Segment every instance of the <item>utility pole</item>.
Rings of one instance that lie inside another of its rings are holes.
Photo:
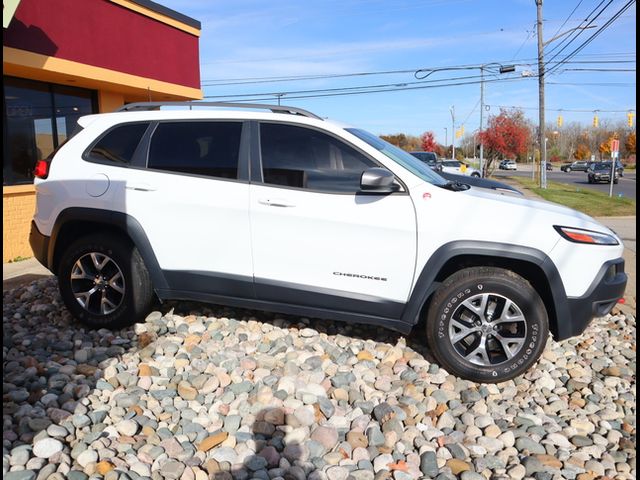
[[[451,106],[450,111],[452,119],[452,160],[455,160],[455,106]]]
[[[545,85],[544,72],[544,54],[543,31],[543,13],[542,8],[543,0],[535,0],[537,9],[537,23],[538,57],[538,72],[539,94],[539,137],[540,161],[540,187],[546,189],[546,160],[545,127],[545,104],[544,89]]]

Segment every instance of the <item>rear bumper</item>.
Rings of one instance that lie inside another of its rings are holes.
[[[31,221],[31,228],[29,238],[29,242],[35,257],[44,267],[49,268],[48,261],[48,257],[50,237],[46,236],[39,231],[34,221]]]
[[[620,258],[605,263],[601,268],[598,275],[585,295],[580,298],[567,298],[570,315],[570,320],[568,328],[563,328],[561,336],[556,340],[563,340],[570,337],[580,335],[587,327],[593,318],[601,317],[609,313],[617,303],[619,299],[623,297],[627,281],[627,276],[624,271],[624,260]]]

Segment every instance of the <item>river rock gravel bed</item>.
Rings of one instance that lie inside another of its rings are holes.
[[[68,315],[59,296],[55,279],[50,277],[3,293],[3,479],[65,479],[301,479],[355,480],[436,478],[441,479],[633,479],[636,473],[636,325],[634,316],[618,314],[595,320],[581,337],[560,343],[550,341],[539,363],[522,377],[496,385],[480,385],[454,377],[434,363],[419,331],[406,338],[384,329],[182,302],[163,305],[143,322],[119,331],[85,329]]]

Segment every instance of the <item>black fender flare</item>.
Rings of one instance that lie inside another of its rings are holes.
[[[141,224],[132,216],[122,212],[91,208],[77,207],[70,207],[60,212],[53,227],[49,243],[47,261],[50,268],[57,269],[55,254],[58,237],[64,226],[70,223],[81,222],[104,225],[115,229],[127,235],[139,251],[149,272],[155,290],[168,288],[168,284],[156,257],[150,242]]]
[[[547,306],[550,323],[558,338],[567,338],[571,329],[571,314],[566,293],[562,279],[553,261],[543,252],[534,248],[495,242],[484,242],[463,240],[450,242],[441,246],[432,254],[419,275],[411,295],[402,315],[402,322],[409,325],[415,325],[419,322],[422,309],[429,297],[436,291],[440,284],[438,277],[444,266],[452,259],[459,256],[472,257],[489,257],[520,261],[532,264],[540,269],[546,278],[551,296],[553,310]]]

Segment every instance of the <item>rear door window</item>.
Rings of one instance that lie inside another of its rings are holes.
[[[163,122],[158,125],[151,139],[147,168],[179,173],[200,175],[217,178],[237,179],[240,144],[242,126],[242,122],[189,121],[185,122]]]

